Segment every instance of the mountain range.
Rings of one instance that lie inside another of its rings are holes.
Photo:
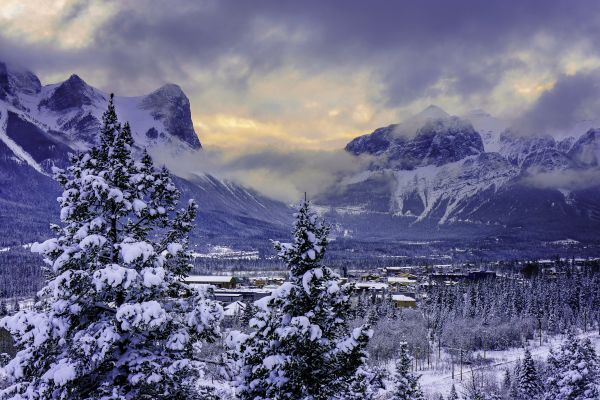
[[[508,124],[479,109],[461,117],[454,116],[435,106],[431,106],[403,122],[379,128],[348,143],[345,150],[354,156],[368,159],[368,166],[362,171],[344,176],[335,185],[321,190],[314,200],[319,211],[333,223],[338,246],[352,248],[358,243],[376,245],[385,242],[392,245],[407,240],[439,240],[484,241],[489,244],[499,240],[534,242],[569,239],[584,242],[596,242],[600,217],[600,130],[587,128],[600,125],[586,120],[559,138],[547,135],[522,135]],[[61,190],[51,177],[52,166],[66,167],[69,154],[89,148],[98,142],[102,114],[107,106],[108,94],[89,85],[76,74],[57,84],[43,85],[31,71],[0,62],[0,245],[24,244],[48,236],[48,223],[57,220],[58,211],[55,199]],[[175,177],[184,199],[194,197],[200,204],[199,224],[193,235],[199,243],[232,244],[244,248],[269,247],[267,239],[285,236],[289,230],[291,211],[289,206],[236,183],[208,174]],[[173,158],[186,154],[200,155],[204,150],[192,123],[189,100],[179,86],[168,83],[148,95],[136,97],[115,97],[115,105],[120,121],[130,121],[137,149],[148,148]]]
[[[319,197],[318,201],[332,218],[342,219],[347,227],[351,228],[353,219],[362,221],[353,229],[361,231],[361,236],[375,238],[406,236],[425,230],[430,237],[453,236],[455,232],[475,236],[494,234],[541,240],[573,238],[580,240],[597,240],[600,218],[600,130],[588,129],[578,137],[566,136],[559,139],[546,135],[523,135],[512,130],[508,124],[480,110],[463,117],[451,116],[437,106],[431,106],[400,124],[393,124],[356,138],[346,145],[346,150],[357,157],[368,156],[371,160],[367,169],[345,178]],[[376,225],[363,223],[369,214],[388,221]]]
[[[48,235],[48,224],[58,218],[58,207],[55,200],[61,190],[51,177],[52,167],[63,167],[68,164],[69,154],[89,148],[98,143],[102,117],[108,103],[108,94],[89,85],[78,76],[73,75],[63,82],[43,86],[37,76],[30,71],[0,62],[0,220],[0,244],[7,245],[27,243]],[[287,205],[267,198],[252,190],[208,174],[198,174],[191,177],[175,177],[176,181],[183,194],[183,199],[193,197],[200,203],[199,223],[195,236],[211,242],[244,241],[248,239],[279,235],[288,230],[291,214]],[[201,153],[202,147],[192,123],[189,100],[178,85],[168,84],[145,96],[133,97],[115,97],[114,102],[120,122],[130,122],[137,149],[147,148],[176,158],[183,153]]]

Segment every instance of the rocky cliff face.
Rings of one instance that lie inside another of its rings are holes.
[[[168,84],[141,99],[140,104],[140,108],[150,111],[151,115],[157,120],[163,121],[165,127],[170,134],[178,138],[192,148],[197,149],[201,148],[200,142],[194,130],[192,122],[189,100],[179,86],[172,84]],[[146,132],[147,137],[150,137],[156,133],[150,134]]]
[[[457,117],[446,117],[430,119],[417,129],[413,137],[407,137],[398,131],[404,128],[399,125],[391,125],[385,128],[378,129],[371,134],[363,136],[353,140],[346,146],[346,150],[356,155],[366,154],[378,156],[377,168],[412,169],[429,165],[439,166],[457,161],[469,156],[479,154],[484,151],[482,139],[470,123]]]
[[[590,129],[573,144],[568,154],[573,159],[584,166],[593,167],[598,167],[600,164],[600,129]]]

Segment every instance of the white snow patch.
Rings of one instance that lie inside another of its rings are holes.
[[[131,243],[123,243],[120,245],[121,249],[121,255],[124,262],[128,264],[133,262],[141,258],[143,262],[146,262],[149,258],[155,254],[153,246],[149,243],[145,242],[135,242]]]

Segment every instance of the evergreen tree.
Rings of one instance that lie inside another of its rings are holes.
[[[241,316],[240,321],[242,325],[247,326],[249,325],[250,321],[254,316],[256,312],[256,309],[253,303],[249,301],[249,302],[246,303]]]
[[[282,399],[309,400],[359,398],[368,398],[368,393],[359,393],[366,385],[363,367],[367,356],[365,349],[372,332],[368,324],[351,330],[349,326],[351,285],[342,285],[338,276],[322,265],[328,241],[329,228],[311,209],[308,201],[304,201],[295,217],[292,243],[274,243],[279,256],[287,265],[290,270],[289,282],[285,283],[271,295],[256,303],[261,309],[252,321],[253,332],[246,336],[236,332],[230,335],[231,344],[237,347],[228,353],[228,364],[235,372],[238,395],[241,399]]]
[[[203,366],[192,354],[201,341],[211,341],[217,338],[222,311],[218,305],[182,282],[189,271],[188,235],[196,215],[197,206],[191,201],[185,209],[176,210],[179,194],[166,169],[156,170],[149,155],[145,151],[140,162],[132,154],[133,141],[129,124],[119,125],[111,96],[108,108],[103,117],[100,146],[73,156],[68,171],[57,171],[56,178],[65,190],[59,199],[61,224],[53,226],[56,237],[33,246],[32,250],[44,255],[48,280],[34,309],[3,318],[0,322],[14,337],[18,353],[5,368],[12,382],[0,395],[4,399],[176,399],[185,397],[186,388],[193,386]]]
[[[544,400],[590,400],[600,398],[600,368],[597,355],[588,339],[580,343],[571,331],[566,341],[563,344],[558,352],[552,352],[548,358],[549,370],[549,377],[547,381],[547,385]]]
[[[510,391],[512,384],[511,375],[509,370],[507,368],[504,373],[502,388],[505,394],[508,394]]]
[[[365,295],[361,293],[357,297],[357,303],[355,309],[355,313],[356,317],[360,318],[364,318],[367,314],[368,310],[368,306],[366,303],[365,299]]]
[[[532,357],[530,351],[526,348],[518,379],[518,392],[521,399],[526,400],[531,400],[539,398],[541,390],[539,379]]]
[[[408,346],[406,342],[402,342],[400,345],[400,352],[399,357],[396,362],[396,369],[394,377],[394,387],[391,399],[396,400],[420,400],[425,399],[418,383],[419,377],[412,374],[410,370],[411,366],[411,358],[408,351]]]
[[[0,302],[0,316],[4,316],[8,315],[8,310],[5,302],[3,300],[1,301]]]
[[[448,398],[448,400],[459,400],[459,396],[458,395],[454,384],[452,384],[450,392]]]
[[[510,387],[509,399],[514,400],[519,400],[519,378],[521,374],[521,359],[516,359],[515,364],[513,372],[513,378],[511,388]]]

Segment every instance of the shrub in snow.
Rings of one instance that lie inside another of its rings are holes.
[[[369,374],[364,365],[367,355],[364,349],[373,333],[367,324],[353,330],[349,328],[351,286],[341,284],[339,277],[321,264],[327,244],[328,227],[310,209],[309,203],[305,201],[296,215],[292,243],[274,243],[278,255],[290,268],[290,281],[284,284],[270,296],[260,300],[256,304],[260,309],[250,323],[254,330],[248,336],[235,331],[229,338],[229,345],[234,349],[228,353],[228,362],[238,388],[238,396],[243,399],[296,399],[300,400],[368,398]]]
[[[138,162],[132,155],[133,142],[129,125],[121,126],[117,119],[111,97],[108,109],[104,115],[100,147],[72,157],[72,166],[66,171],[57,171],[57,179],[65,189],[60,199],[62,225],[53,227],[57,236],[31,248],[45,257],[48,280],[33,311],[19,312],[0,321],[0,325],[13,335],[19,353],[4,368],[12,383],[0,393],[2,399],[178,399],[193,386],[203,365],[192,356],[201,342],[214,340],[220,332],[221,308],[181,282],[190,269],[187,238],[198,208],[192,201],[184,209],[176,210],[179,194],[166,169],[156,170],[147,152]]]
[[[493,373],[479,372],[471,369],[469,379],[463,385],[463,400],[500,400],[502,399],[496,378]]]

